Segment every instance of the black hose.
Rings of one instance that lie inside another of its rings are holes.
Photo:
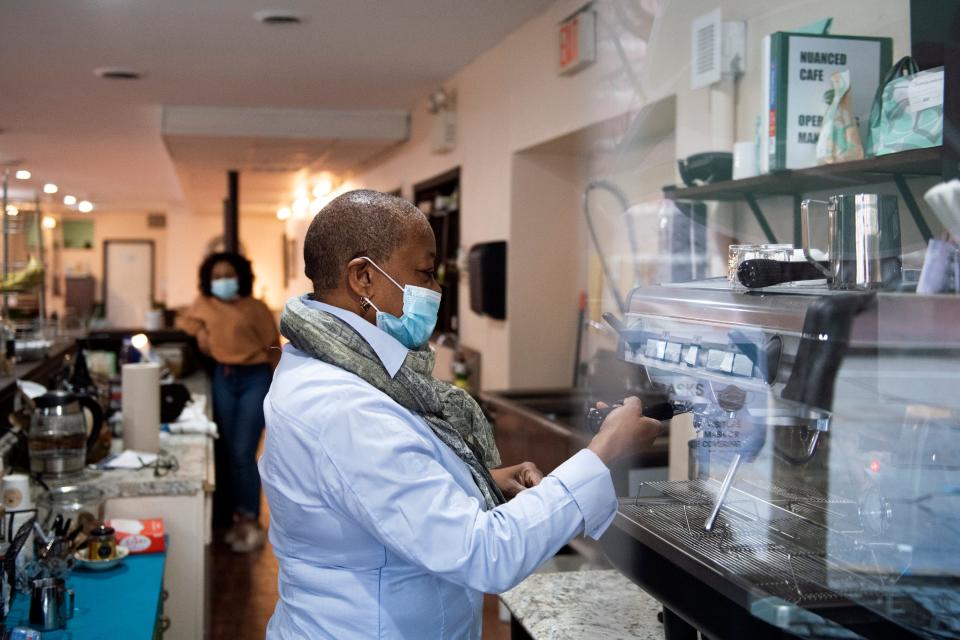
[[[583,202],[583,207],[589,235],[600,260],[603,272],[611,292],[617,304],[621,316],[626,315],[627,309],[618,282],[609,266],[605,253],[600,242],[594,226],[589,203],[589,196],[592,191],[597,189],[606,191],[614,196],[620,205],[627,229],[630,246],[634,262],[633,267],[636,271],[635,262],[637,251],[633,220],[628,213],[629,201],[621,189],[612,183],[604,180],[596,180],[588,183],[584,191]]]

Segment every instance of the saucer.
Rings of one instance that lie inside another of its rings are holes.
[[[108,560],[96,561],[92,561],[88,559],[88,549],[83,549],[79,551],[75,552],[74,556],[78,566],[91,571],[100,571],[107,570],[120,565],[130,553],[129,549],[122,546],[117,546],[117,557]]]

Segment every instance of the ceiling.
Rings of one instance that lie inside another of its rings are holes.
[[[296,180],[313,171],[343,172],[397,143],[396,135],[373,138],[335,131],[276,134],[267,126],[249,136],[213,128],[179,136],[164,130],[164,110],[181,107],[249,108],[283,121],[284,113],[402,111],[549,4],[551,0],[288,0],[281,4],[268,0],[44,0],[40,2],[0,1],[0,164],[19,163],[35,175],[29,183],[14,181],[15,197],[31,198],[44,181],[58,183],[60,192],[91,200],[102,211],[161,211],[183,209],[201,213],[217,211],[226,190],[226,168],[241,169],[241,214],[270,213],[289,195]],[[291,10],[305,18],[301,25],[268,26],[255,21],[253,13],[266,8]],[[92,72],[99,67],[129,67],[143,74],[140,80],[104,80]]]

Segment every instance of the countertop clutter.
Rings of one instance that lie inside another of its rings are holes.
[[[156,496],[190,496],[200,493],[212,491],[211,477],[212,441],[208,436],[200,435],[163,433],[160,437],[161,451],[158,458],[159,464],[138,469],[115,469],[90,471],[84,483],[102,490],[105,499]],[[114,442],[113,453],[123,451],[122,442]]]
[[[194,397],[179,414],[186,420],[173,422],[162,433],[159,421],[153,424],[157,453],[125,450],[123,437],[113,437],[109,455],[97,464],[83,466],[83,457],[98,438],[84,432],[97,429],[103,409],[90,392],[86,396],[30,389],[31,398],[16,393],[15,380],[0,386],[20,415],[26,415],[30,431],[21,437],[31,445],[25,450],[16,440],[7,452],[6,465],[16,465],[29,459],[31,469],[40,455],[44,465],[33,473],[5,476],[3,502],[7,510],[5,575],[17,575],[17,591],[4,625],[17,638],[152,638],[165,631],[172,637],[202,637],[206,624],[207,545],[210,541],[211,496],[215,487],[213,442],[217,434],[209,420],[209,383],[204,373],[196,373],[179,381]],[[44,359],[15,366],[14,372],[35,383],[75,385],[79,356],[72,345],[62,341]],[[18,556],[19,538],[11,535],[36,514],[36,522]],[[88,444],[79,450],[79,467],[68,441]],[[114,469],[111,461],[124,459],[129,463]],[[106,419],[100,429],[112,429]],[[182,433],[197,428],[204,433]],[[114,604],[123,601],[121,613]]]

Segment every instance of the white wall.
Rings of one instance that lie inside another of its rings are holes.
[[[563,0],[532,19],[443,84],[457,91],[458,142],[455,151],[437,156],[429,151],[429,118],[425,100],[413,106],[411,139],[372,167],[352,177],[358,185],[388,191],[399,187],[410,197],[413,184],[460,165],[461,169],[461,241],[465,249],[479,242],[508,239],[510,262],[507,321],[497,321],[475,315],[469,309],[468,283],[461,284],[460,333],[463,343],[483,353],[483,384],[486,389],[569,384],[573,333],[576,323],[576,294],[563,300],[548,300],[540,294],[551,275],[534,267],[538,257],[556,256],[555,252],[542,253],[528,241],[535,229],[524,220],[524,211],[531,212],[529,192],[514,200],[510,184],[517,184],[514,153],[616,115],[631,106],[630,95],[611,92],[612,56],[608,46],[602,46],[598,63],[571,77],[557,76],[557,23],[583,4]],[[531,321],[531,317],[564,319],[564,340],[569,342],[562,358],[538,344],[544,334],[544,324]],[[511,360],[511,348],[517,356],[549,353],[548,360],[558,359],[557,366]],[[515,257],[526,254],[531,268],[521,268]],[[572,219],[578,219],[579,204],[570,206]],[[519,170],[521,174],[538,169],[533,163]],[[577,188],[567,194],[573,203],[577,201]],[[575,292],[580,286],[579,280],[566,287]],[[595,99],[600,91],[608,91],[603,100]],[[561,368],[558,360],[568,361]]]
[[[223,234],[223,218],[216,215],[199,215],[181,211],[169,214],[167,218],[167,244],[168,250],[166,280],[168,284],[167,305],[173,308],[189,305],[198,294],[198,270],[211,242]],[[286,293],[283,284],[282,239],[284,225],[271,216],[245,216],[241,214],[239,226],[241,246],[252,263],[255,276],[254,295],[264,300],[271,309],[276,310],[282,308]]]
[[[430,118],[425,99],[413,106],[411,139],[352,177],[355,185],[387,191],[400,187],[409,198],[414,184],[457,166],[461,167],[462,243],[465,249],[480,241],[509,240],[508,320],[499,322],[470,313],[468,283],[461,284],[460,335],[465,344],[483,353],[483,384],[486,389],[566,384],[572,364],[572,344],[575,327],[575,291],[587,285],[593,299],[593,315],[610,304],[595,257],[582,257],[587,248],[578,207],[585,177],[612,177],[640,207],[638,217],[641,249],[648,258],[655,251],[656,216],[652,214],[662,185],[677,181],[674,159],[717,147],[718,141],[752,139],[759,106],[760,40],[769,32],[794,28],[826,16],[834,16],[833,33],[892,36],[895,59],[910,50],[907,0],[598,0],[598,63],[569,78],[556,75],[556,24],[583,3],[563,0],[528,22],[443,83],[457,92],[458,142],[454,152],[433,155],[429,149]],[[735,130],[730,122],[725,132],[713,126],[709,90],[689,90],[690,20],[721,5],[724,18],[747,21],[747,72],[739,83]],[[551,158],[545,149],[560,138],[673,98],[667,131],[655,122],[651,132],[622,149],[585,146],[562,153],[572,158]],[[729,234],[756,240],[760,232],[747,213],[729,208],[710,214],[718,232],[710,236],[715,270],[722,266]],[[768,202],[764,206],[781,238],[792,239],[789,203]],[[578,272],[557,266],[558,247],[579,247]],[[290,221],[287,232],[301,239],[308,220]],[[552,207],[561,226],[551,227],[546,212]],[[302,276],[291,288],[291,292],[308,288]],[[650,264],[642,267],[641,280],[650,279]],[[630,276],[629,263],[618,265]]]
[[[526,152],[513,157],[511,223],[508,259],[507,310],[512,337],[509,353],[510,386],[521,388],[568,386],[572,384],[577,316],[578,293],[585,285],[582,244],[583,232],[580,198],[584,184],[584,162],[578,156]]]

